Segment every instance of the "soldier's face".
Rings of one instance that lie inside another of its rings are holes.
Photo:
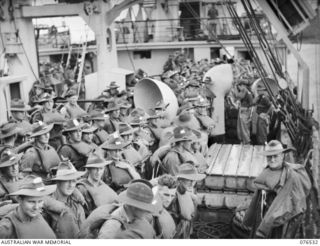
[[[48,144],[50,136],[50,133],[47,133],[40,135],[37,139],[39,143],[44,144]]]
[[[82,132],[78,130],[76,131],[74,131],[70,132],[70,139],[75,142],[80,142],[81,140]]]
[[[43,93],[43,89],[36,87],[35,91],[36,95],[41,95]]]
[[[88,171],[89,176],[93,181],[98,182],[100,179],[101,181],[102,176],[104,172],[104,167],[100,167],[102,168],[89,168]]]
[[[267,156],[267,162],[269,167],[274,170],[276,169],[280,169],[281,168],[283,163],[284,155],[285,154],[281,153],[277,155]]]
[[[94,133],[82,133],[82,140],[88,143],[91,143],[92,142],[93,134]]]
[[[75,180],[62,181],[58,181],[57,184],[57,188],[62,195],[66,196],[70,196],[73,192],[75,190],[76,184],[76,180],[74,179]]]
[[[166,208],[168,208],[172,202],[176,195],[176,190],[175,188],[171,189],[168,188],[168,186],[159,186],[159,193],[158,193],[162,201],[163,206]]]
[[[21,210],[23,214],[30,218],[33,218],[39,215],[42,209],[43,205],[43,197],[36,197],[22,196],[24,197],[19,197],[18,199]]]
[[[122,135],[122,138],[126,141],[131,141],[133,139],[133,135],[132,134],[128,134],[126,135]]]
[[[17,164],[10,166],[6,168],[5,173],[8,178],[13,178],[17,177],[17,176],[19,172],[19,165],[17,162]]]
[[[52,110],[53,108],[54,103],[53,100],[50,100],[44,104],[44,108],[48,110]]]
[[[118,118],[120,115],[120,110],[115,110],[111,112],[111,114],[113,117],[114,118]]]
[[[127,114],[127,108],[121,108],[120,110],[120,114],[125,115]]]
[[[69,103],[72,105],[76,105],[77,104],[78,96],[74,95],[76,96],[72,96],[68,98]]]

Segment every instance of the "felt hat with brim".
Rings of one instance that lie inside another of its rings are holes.
[[[180,106],[177,111],[177,115],[179,115],[184,111],[191,110],[189,109],[194,109],[194,105],[189,101],[188,102]],[[196,100],[193,101],[199,100],[198,99],[197,97]]]
[[[63,181],[74,180],[79,178],[85,174],[86,172],[77,171],[69,159],[63,159],[59,164],[57,169],[56,176],[50,180],[61,181]]]
[[[107,161],[104,159],[103,159],[98,155],[94,153],[90,153],[89,157],[88,158],[85,166],[83,167],[88,168],[100,168],[104,167],[109,164],[113,162],[111,161]]]
[[[108,103],[108,106],[106,110],[105,109],[105,113],[112,112],[112,111],[119,110],[120,108],[120,107],[115,101],[111,101],[113,102]]]
[[[65,98],[68,98],[74,96],[78,96],[78,94],[76,90],[72,89],[70,90],[66,93]]]
[[[113,81],[112,81],[108,87],[107,85],[107,89],[106,87],[105,91],[109,91],[111,89],[116,89],[120,87],[115,83],[117,82]]]
[[[17,112],[23,112],[28,111],[32,108],[30,106],[25,104],[23,100],[19,99],[15,99],[11,101],[10,107],[10,111]]]
[[[209,107],[210,105],[209,104],[205,99],[201,98],[200,100],[195,102],[194,105],[194,107]]]
[[[55,124],[49,124],[49,125],[41,121],[40,121],[36,123],[36,125],[33,129],[31,134],[30,135],[31,138],[35,137],[40,136],[47,133],[51,131],[54,125]]]
[[[119,194],[119,202],[128,205],[147,211],[153,214],[155,214],[159,213],[159,210],[156,204],[157,202],[158,201],[154,200],[154,196],[152,190],[152,185],[151,187],[147,184],[143,182],[140,180],[135,180],[135,182],[131,182],[128,186],[127,190],[126,190]]]
[[[176,176],[177,178],[181,178],[190,180],[197,181],[203,180],[206,176],[205,174],[199,174],[197,170],[194,165],[187,163],[183,163],[185,164],[180,165],[178,169],[178,173]]]
[[[9,150],[5,152],[4,152],[1,157],[0,162],[0,168],[2,168],[12,166],[16,164],[20,161],[23,154],[24,153],[17,154]]]
[[[72,120],[67,121],[65,125],[64,126],[64,130],[63,128],[62,132],[64,135],[69,132],[74,131],[82,131],[81,126],[78,120],[74,119]]]
[[[45,90],[46,88],[44,84],[40,83],[35,83],[33,86],[33,87],[38,88]]]
[[[83,124],[81,127],[82,133],[87,133],[87,134],[95,132],[97,129],[97,127],[92,126],[87,123]]]
[[[119,101],[120,108],[123,108],[128,109],[132,107],[132,106],[128,101],[122,100],[124,101]]]
[[[156,113],[158,114],[149,115],[149,118],[148,116],[147,120],[156,119],[163,117],[164,115],[160,113]]]
[[[0,139],[3,139],[14,135],[15,134],[16,134],[22,131],[22,129],[18,127],[17,128],[17,124],[13,122],[11,122],[4,124],[0,129]]]
[[[35,103],[39,103],[39,104],[53,100],[55,97],[54,97],[48,93],[42,93],[39,99],[35,101]]]
[[[169,141],[172,143],[174,143],[184,141],[191,141],[193,140],[191,134],[190,130],[188,128],[179,126],[175,128],[174,127],[173,134],[173,138]]]
[[[194,80],[190,81],[187,85],[186,83],[185,88],[192,87],[194,87],[199,88],[200,86],[200,85],[197,81]]]
[[[24,179],[20,182],[19,186],[19,190],[9,194],[11,196],[22,196],[39,197],[46,196],[52,194],[56,189],[56,185],[51,185],[45,186],[41,178],[34,175],[28,175],[24,177]]]
[[[125,123],[120,123],[118,127],[119,127],[119,132],[120,136],[132,134],[137,130],[131,127]]]
[[[130,144],[130,141],[124,141],[122,138],[118,137],[112,137],[111,139],[103,143],[101,146],[102,149],[111,150],[121,150],[126,147]]]
[[[104,111],[92,110],[89,114],[89,115],[88,119],[91,120],[104,120],[108,119],[108,115],[105,114]]]
[[[178,126],[183,127],[191,129],[196,129],[200,126],[198,125],[197,124],[197,120],[192,120],[192,116],[189,112],[185,111],[184,111],[178,115],[173,121],[176,126]]]
[[[272,140],[265,146],[265,150],[262,152],[261,151],[261,155],[268,156],[272,156],[277,155],[281,153],[285,153],[290,151],[294,151],[296,149],[292,148],[288,148],[284,149],[281,143],[277,140]]]
[[[179,72],[175,70],[170,70],[166,72],[161,76],[164,78],[170,78]]]
[[[129,117],[128,119],[128,123],[132,126],[139,126],[147,124],[147,117],[138,116],[136,117]]]

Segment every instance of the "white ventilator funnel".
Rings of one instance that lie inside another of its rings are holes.
[[[170,103],[166,111],[170,120],[173,120],[176,115],[178,108],[178,102],[176,97],[174,93],[169,86],[162,82],[154,79],[148,78],[144,78],[138,82],[135,86],[134,91],[134,99],[135,107],[144,109],[148,114],[154,114],[151,109],[155,107],[157,102],[162,100],[166,103]]]
[[[215,128],[214,135],[221,135],[225,134],[225,108],[224,101],[225,95],[230,91],[234,79],[233,72],[231,64],[223,64],[212,67],[205,75],[204,80],[206,77],[210,77],[212,81],[212,85],[207,86],[211,91],[215,93],[216,97],[214,100],[213,105],[214,107],[213,118],[216,122],[216,126]]]

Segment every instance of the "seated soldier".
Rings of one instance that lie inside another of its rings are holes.
[[[92,122],[92,126],[96,128],[97,128],[94,132],[93,138],[92,140],[97,146],[101,146],[100,145],[108,140],[109,136],[108,132],[105,131],[104,128],[106,120],[109,117],[106,115],[101,111],[98,111],[94,110],[90,112],[90,114],[89,118]]]
[[[19,186],[19,190],[10,194],[12,196],[16,196],[19,204],[17,208],[4,217],[0,222],[0,239],[56,239],[55,234],[48,224],[44,219],[41,214],[44,198],[46,196],[54,192],[56,185],[45,186],[41,178],[31,175],[29,175],[24,178]]]
[[[262,154],[267,157],[267,166],[262,172],[254,181],[257,188],[243,220],[244,225],[251,228],[251,237],[258,238],[299,238],[298,232],[303,220],[304,214],[307,208],[306,200],[311,188],[311,182],[304,166],[299,164],[293,164],[285,162],[285,153],[293,149],[284,149],[281,143],[277,140],[271,140],[266,146],[265,150]]]
[[[67,140],[67,144],[62,145],[58,150],[59,155],[69,159],[74,165],[75,166],[77,170],[84,170],[84,166],[90,153],[94,151],[94,149],[88,144],[82,141],[81,138],[82,132],[80,124],[76,119],[72,120],[69,120],[66,124],[62,133],[66,136]]]
[[[22,156],[22,154],[15,154],[9,150],[3,154],[0,160],[0,172],[1,176],[0,183],[0,201],[9,200],[10,200],[9,194],[18,190],[19,181],[21,180],[21,176],[19,172],[19,163]],[[10,197],[13,198],[15,197]]]
[[[57,167],[60,161],[60,158],[57,152],[53,147],[48,144],[50,136],[50,132],[53,127],[53,124],[48,125],[40,121],[36,123],[36,127],[34,128],[30,137],[34,138],[34,142],[31,148],[27,149],[24,154],[21,160],[21,165],[20,167],[23,172],[31,172],[45,179],[49,176],[50,172],[53,168]]]
[[[117,201],[118,195],[107,185],[101,180],[106,164],[107,166],[110,162],[103,159],[97,155],[92,153],[89,157],[85,166],[87,170],[88,176],[78,182],[77,187],[84,197],[86,201],[87,206],[85,208],[85,213],[87,217],[95,208],[105,204],[110,204]]]
[[[126,100],[121,100],[120,102],[119,100],[120,110],[120,114],[119,118],[121,122],[127,123],[128,121],[129,112],[132,108],[132,104],[130,103]]]
[[[123,159],[121,153],[125,147],[129,145],[131,142],[126,142],[118,136],[112,136],[112,138],[101,146],[102,149],[106,151],[106,156],[105,154],[106,159],[112,161],[108,166],[107,164],[106,173],[104,181],[111,186],[114,190],[118,191],[122,189],[124,185],[128,184],[131,180],[140,178],[140,174],[137,171],[133,165]]]
[[[76,187],[77,180],[86,173],[77,171],[69,160],[63,160],[59,165],[55,177],[50,180],[54,181],[58,185],[51,197],[54,201],[50,201],[51,206],[54,208],[51,210],[47,207],[47,219],[53,230],[55,231],[57,238],[64,238],[75,239],[79,237],[80,228],[85,218],[84,205],[85,207],[85,200],[81,193]],[[64,212],[59,211],[59,213],[53,213],[56,206],[64,206]],[[66,212],[68,216],[61,216]],[[49,204],[48,200],[45,204]]]
[[[158,208],[154,202],[154,196],[152,190],[152,186],[147,180],[142,180],[138,182],[132,182],[129,186],[127,190],[122,192],[119,196],[119,201],[123,204],[118,208],[112,212],[110,218],[105,221],[100,229],[98,236],[99,239],[111,239],[116,237],[119,233],[127,228],[135,229],[135,220],[144,220],[148,223],[145,223],[145,230],[140,231],[140,237],[143,238],[155,237],[155,233],[152,228],[152,214],[158,214]],[[153,231],[152,235],[150,235],[149,231]]]

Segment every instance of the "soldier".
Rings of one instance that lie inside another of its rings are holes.
[[[81,136],[82,141],[90,145],[95,150],[98,148],[98,144],[97,146],[93,141],[94,132],[97,130],[97,127],[93,126],[91,126],[87,123],[84,123],[81,128],[82,130],[82,138]]]
[[[155,233],[151,225],[152,221],[152,214],[158,214],[158,209],[154,202],[154,196],[152,190],[152,186],[149,182],[145,180],[141,180],[140,182],[132,182],[129,186],[127,190],[123,192],[119,195],[119,201],[124,204],[111,213],[110,219],[105,221],[100,229],[98,236],[99,239],[110,239],[114,238],[126,229],[132,230],[137,229],[135,225],[135,220],[140,220],[144,221],[143,230],[139,230],[139,238],[148,238],[150,239],[155,238]]]
[[[176,175],[178,172],[179,166],[184,163],[188,161],[192,163],[196,163],[196,159],[190,151],[191,151],[191,146],[190,146],[193,140],[192,137],[190,130],[188,128],[180,127],[176,127],[173,132],[174,135],[172,140],[171,141],[171,145],[172,147],[163,159],[161,167],[163,168],[164,173],[167,173],[172,175]]]
[[[17,135],[21,130],[18,128],[16,123],[10,123],[10,122],[1,126],[0,131],[0,138],[1,142],[0,149],[0,157],[1,157],[3,153],[9,149],[12,149],[16,147],[16,144],[15,144],[17,137]]]
[[[108,132],[105,131],[104,127],[108,116],[103,113],[103,112],[93,110],[95,111],[90,112],[90,121],[91,119],[93,123],[92,126],[98,129],[94,131],[94,133],[92,141],[98,146],[100,146],[100,145],[108,140],[109,136]]]
[[[29,137],[34,138],[34,142],[31,148],[27,149],[21,160],[21,168],[23,172],[32,172],[41,177],[47,178],[50,173],[51,169],[57,167],[60,161],[59,156],[57,152],[53,147],[48,144],[50,136],[49,132],[53,129],[53,124],[48,125],[40,121],[39,121]]]
[[[106,89],[105,91],[109,93],[109,98],[116,98],[119,93],[118,88],[120,87],[115,83],[117,82],[113,81],[111,82],[110,83],[110,84]]]
[[[0,171],[1,175],[0,184],[0,201],[9,200],[9,194],[18,190],[18,186],[19,182],[18,182],[21,178],[20,174],[19,173],[19,163],[23,154],[15,154],[9,150],[3,154],[0,160]]]
[[[56,239],[55,234],[48,224],[43,218],[41,214],[41,210],[43,205],[44,197],[54,192],[56,185],[45,186],[43,183],[41,178],[31,175],[27,175],[22,181],[18,191],[14,192],[9,195],[16,196],[19,203],[18,207],[3,218],[0,222],[0,238],[5,239]]]
[[[105,179],[106,183],[110,185],[115,191],[122,189],[124,185],[128,184],[132,179],[140,179],[140,174],[136,170],[134,166],[128,162],[122,159],[121,153],[125,147],[127,147],[131,142],[126,142],[118,136],[113,136],[110,140],[104,143],[101,147],[104,150],[106,150],[106,154],[107,160],[113,161],[107,166]]]
[[[96,154],[92,153],[89,157],[85,166],[87,170],[88,176],[78,182],[77,187],[84,197],[86,201],[85,213],[87,217],[95,208],[105,204],[110,204],[117,201],[118,195],[107,185],[101,180],[106,164],[107,166],[110,162],[103,159]]]
[[[132,104],[125,100],[121,100],[120,102],[119,100],[120,108],[120,114],[119,118],[121,122],[127,123],[128,121],[129,110],[132,109]]]
[[[252,228],[250,237],[255,238],[296,238],[301,237],[301,233],[299,236],[300,227],[303,223],[304,214],[307,209],[306,200],[309,194],[311,187],[311,182],[304,166],[299,164],[293,164],[285,162],[285,154],[293,149],[284,149],[281,143],[277,140],[272,140],[266,145],[265,150],[262,154],[267,157],[267,165],[260,174],[253,182],[257,188],[254,194],[249,207],[245,215],[243,222],[245,226]]]
[[[53,109],[54,103],[53,99],[54,99],[51,95],[47,93],[43,93],[37,101],[36,101],[42,108],[34,113],[32,117],[32,122],[34,123],[40,121],[44,122],[48,124],[60,122],[62,123],[65,121],[64,116],[55,110]]]
[[[22,100],[18,99],[15,99],[11,101],[10,110],[12,116],[9,121],[12,122],[16,123],[18,128],[22,130],[18,133],[18,139],[17,137],[16,144],[18,145],[22,144],[25,140],[26,135],[32,130],[32,126],[29,122],[27,118],[26,112],[31,108],[25,104]]]
[[[74,165],[75,166],[77,170],[83,170],[88,158],[89,154],[94,151],[94,150],[91,145],[88,144],[82,141],[81,138],[82,132],[80,124],[76,119],[72,119],[74,120],[69,120],[66,124],[62,133],[66,136],[67,140],[67,144],[62,145],[58,150],[59,155],[69,159]]]
[[[42,83],[38,81],[35,81],[32,88],[29,93],[29,102],[28,104],[32,107],[34,107],[37,103],[36,101],[39,99],[41,94],[43,94],[43,93],[45,89],[45,85]]]
[[[120,118],[120,107],[115,101],[108,103],[108,108],[104,112],[109,114],[109,119],[107,119],[104,127],[105,131],[111,134],[118,130],[118,126],[121,122]]]
[[[56,176],[50,180],[56,182],[57,187],[55,191],[51,197],[65,206],[64,210],[68,212],[69,217],[53,216],[52,215],[50,224],[57,236],[57,238],[69,238],[73,239],[78,238],[80,230],[82,224],[85,219],[85,214],[84,210],[85,200],[81,193],[76,187],[77,180],[86,173],[84,172],[77,171],[69,160],[63,160],[59,165],[57,171]],[[64,228],[65,230],[60,229]]]
[[[65,96],[65,97],[67,100],[68,101],[60,111],[65,117],[67,119],[76,119],[87,114],[77,103],[78,97],[77,91],[73,90],[70,90]]]

